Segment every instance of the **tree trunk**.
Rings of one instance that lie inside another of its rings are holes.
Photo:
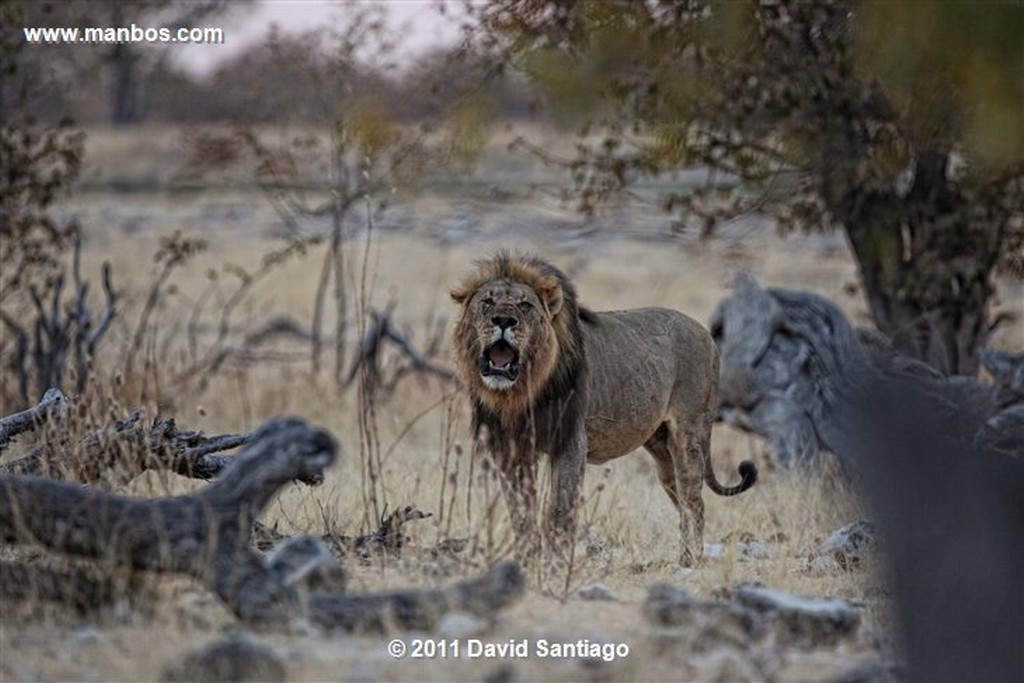
[[[978,367],[977,352],[987,339],[988,302],[994,290],[989,276],[999,256],[1000,228],[992,217],[974,215],[970,200],[946,182],[947,152],[927,150],[916,159],[914,181],[908,194],[902,198],[891,192],[875,193],[853,190],[846,198],[844,210],[837,212],[846,228],[846,234],[859,267],[872,317],[879,330],[892,338],[897,348],[933,365],[944,374],[975,375]]]
[[[116,43],[108,54],[111,63],[109,88],[110,120],[113,125],[125,125],[137,122],[139,117],[135,75],[135,67],[136,53],[129,43]],[[124,14],[119,5],[115,4],[111,24],[117,28],[125,25]]]

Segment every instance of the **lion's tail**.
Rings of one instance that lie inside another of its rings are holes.
[[[741,462],[738,469],[742,480],[736,485],[727,487],[722,485],[717,479],[712,465],[710,444],[712,424],[711,416],[709,416],[701,443],[701,449],[704,461],[704,479],[709,488],[715,493],[722,496],[732,496],[743,492],[750,488],[757,482],[758,472],[756,465],[751,461],[747,460]],[[716,379],[709,383],[706,404],[713,413],[716,409],[717,379],[719,375],[719,355],[718,348],[709,338],[711,353],[711,359],[710,376]]]
[[[750,460],[741,462],[738,469],[741,476],[741,480],[739,484],[732,486],[723,486],[717,479],[712,466],[709,454],[705,459],[704,463],[705,471],[705,481],[710,489],[715,493],[722,496],[732,496],[743,492],[750,488],[757,482],[758,472],[756,465]]]

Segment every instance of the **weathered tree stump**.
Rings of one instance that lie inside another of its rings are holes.
[[[880,380],[906,381],[934,399],[937,425],[958,439],[1024,455],[1024,415],[1024,357],[1014,357],[988,349],[982,355],[982,361],[995,380],[991,385],[963,376],[945,377],[929,366],[896,351],[881,333],[854,330],[836,306],[816,293],[761,287],[750,275],[739,276],[732,294],[720,303],[712,316],[711,330],[721,352],[719,399],[721,418],[732,425],[767,438],[772,460],[781,468],[817,468],[821,451],[834,451],[845,462],[840,443],[849,436],[839,407],[856,387]]]
[[[713,328],[722,350],[722,415],[773,440],[773,456],[781,465],[804,464],[823,447],[835,452],[866,495],[883,540],[905,643],[909,680],[1019,680],[1024,674],[1024,648],[1020,648],[1019,625],[1024,603],[1024,508],[1021,504],[1024,476],[1024,453],[1024,359],[988,350],[980,358],[995,380],[990,386],[968,377],[944,377],[925,364],[900,355],[877,333],[857,336],[833,304],[814,294],[762,288],[746,277],[716,311]],[[787,450],[781,432],[793,424],[786,411],[794,412],[813,428],[814,441],[806,452]],[[778,407],[765,411],[775,419],[759,419],[758,411],[774,402]]]

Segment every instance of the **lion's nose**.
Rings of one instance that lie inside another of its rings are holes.
[[[517,320],[514,316],[495,316],[491,318],[493,324],[503,330],[515,327]]]

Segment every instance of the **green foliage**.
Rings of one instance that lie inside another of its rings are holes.
[[[1014,2],[957,2],[937,4],[905,1],[864,3],[859,9],[856,37],[857,72],[864,78],[879,78],[895,107],[912,125],[915,139],[943,136],[963,141],[972,158],[988,166],[998,168],[1020,163],[1024,158],[1024,6]]]
[[[477,11],[484,46],[507,53],[543,91],[556,114],[578,125],[585,136],[602,127],[620,141],[616,154],[630,165],[657,174],[681,168],[700,167],[720,170],[716,184],[743,185],[747,192],[761,191],[780,171],[804,173],[804,188],[834,210],[852,184],[866,190],[892,189],[923,147],[933,147],[962,154],[972,173],[993,169],[1004,173],[1023,162],[1024,56],[1018,38],[1024,34],[1024,10],[1017,4],[887,2],[883,3],[805,2],[663,2],[574,3],[520,0],[484,6]],[[784,222],[816,203],[800,191],[789,196],[804,207],[794,214],[786,202],[773,204]],[[704,215],[714,211],[683,191],[672,204]],[[598,170],[616,171],[605,150],[592,146],[586,154]],[[806,228],[842,222],[834,211],[807,214]],[[583,204],[603,198],[590,187],[580,187]],[[619,183],[603,183],[614,192]],[[740,212],[750,203],[740,200]]]

